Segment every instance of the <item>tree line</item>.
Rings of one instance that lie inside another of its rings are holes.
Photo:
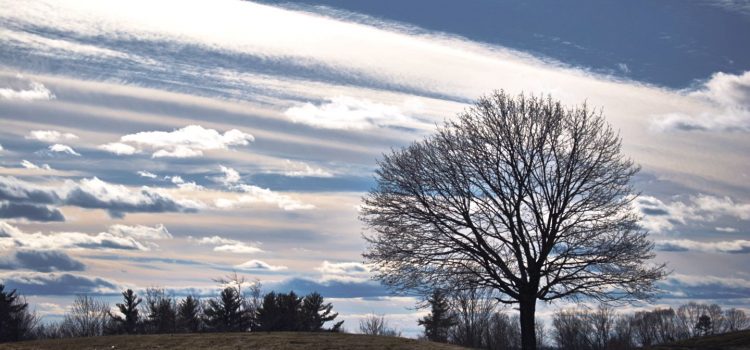
[[[690,302],[675,308],[658,308],[630,313],[617,313],[610,305],[602,304],[593,309],[560,309],[555,312],[550,323],[535,323],[536,347],[569,350],[626,350],[652,346],[697,337],[750,329],[750,319],[743,310],[732,308],[724,310],[718,305]],[[424,338],[432,341],[448,343],[479,349],[522,349],[520,320],[518,314],[509,315],[488,290],[470,289],[459,293],[447,293],[439,290],[432,292],[424,305],[430,308],[430,313],[418,321],[424,328]]]
[[[49,339],[75,337],[87,337],[120,334],[158,334],[171,333],[272,331],[339,332],[344,321],[338,321],[326,329],[325,324],[334,321],[338,315],[319,293],[315,292],[302,296],[291,291],[287,293],[270,292],[261,294],[261,284],[257,281],[244,288],[245,281],[236,277],[223,281],[226,285],[217,296],[204,300],[192,294],[179,299],[160,288],[148,288],[141,296],[129,288],[122,292],[122,301],[115,304],[114,308],[104,301],[85,294],[78,294],[61,321],[48,323],[42,323],[36,313],[30,310],[26,301],[16,290],[6,291],[4,285],[0,284],[0,342],[39,339]]]

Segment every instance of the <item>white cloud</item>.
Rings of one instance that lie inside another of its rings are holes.
[[[737,229],[732,227],[715,227],[716,231],[723,232],[728,232],[730,233],[737,232]]]
[[[137,174],[142,177],[150,178],[154,179],[158,177],[157,175],[147,171],[138,171]]]
[[[289,267],[278,265],[271,265],[263,261],[253,259],[238,265],[233,266],[238,270],[251,271],[278,271],[285,270]]]
[[[0,221],[0,245],[6,248],[13,247],[34,250],[86,249],[107,250],[136,250],[147,251],[159,246],[151,242],[141,241],[135,238],[147,239],[144,237],[132,237],[127,235],[125,231],[110,227],[110,230],[91,235],[86,233],[76,232],[52,232],[45,234],[40,232],[32,233],[27,233],[5,222]]]
[[[350,129],[361,130],[379,127],[391,127],[424,128],[425,124],[414,118],[409,116],[398,107],[351,97],[341,96],[330,99],[327,103],[316,105],[309,103],[287,109],[285,113],[293,122],[307,124],[317,128],[338,129]]]
[[[685,113],[670,113],[657,118],[653,125],[654,129],[661,131],[670,131],[679,130],[688,131],[692,130],[711,131],[750,131],[750,70],[740,75],[736,75],[719,72],[713,75],[704,85],[702,89],[692,92],[689,96],[706,101],[715,105],[719,108],[720,112],[706,112],[689,114]]]
[[[110,143],[99,147],[111,152],[121,154],[133,154],[145,149],[152,151],[152,158],[169,157],[182,158],[202,156],[204,151],[228,149],[232,146],[242,146],[254,141],[254,136],[235,129],[228,130],[222,134],[218,130],[204,128],[199,125],[190,125],[183,128],[168,132],[158,131],[141,132],[122,136],[120,142]]]
[[[136,148],[130,145],[118,142],[113,142],[111,143],[103,144],[98,146],[99,149],[112,153],[119,155],[131,155],[139,152]]]
[[[332,177],[335,175],[333,173],[327,170],[317,167],[313,167],[306,163],[297,161],[285,160],[285,171],[282,173],[286,176],[295,177]]]
[[[49,143],[55,143],[61,141],[66,141],[75,140],[79,138],[77,135],[70,133],[62,133],[58,131],[54,130],[32,130],[25,138],[27,139],[36,140]]]
[[[244,193],[234,199],[222,198],[216,200],[215,205],[219,208],[227,209],[240,207],[262,203],[275,205],[282,209],[287,211],[306,210],[315,209],[314,205],[302,202],[287,195],[279,193],[253,185],[240,184],[233,186],[233,188]]]
[[[264,252],[261,248],[237,240],[229,239],[218,236],[209,236],[211,237],[194,238],[189,236],[189,240],[199,244],[214,245],[213,250],[217,252],[225,252],[241,254],[251,254]]]
[[[21,166],[27,169],[37,169],[52,170],[50,166],[48,164],[44,164],[40,166],[37,165],[25,159],[20,162]]]
[[[0,87],[0,100],[4,99],[7,100],[29,101],[38,100],[50,100],[55,98],[55,95],[47,88],[42,84],[37,82],[29,81],[22,87]]]
[[[241,178],[239,172],[232,168],[220,165],[220,170],[223,174],[223,176],[212,177],[212,181],[213,180],[226,186],[229,186],[240,182]]]
[[[62,144],[56,144],[49,146],[49,148],[48,148],[50,152],[59,153],[63,153],[75,156],[82,156],[72,148],[69,146]]]
[[[656,248],[665,251],[693,251],[717,253],[750,253],[750,240],[740,240],[726,241],[710,242],[681,239],[679,240],[659,240],[655,242]]]
[[[641,224],[647,229],[653,232],[663,232],[673,229],[676,224],[686,224],[690,222],[713,222],[723,215],[744,220],[750,219],[750,203],[738,203],[729,197],[720,197],[701,194],[689,197],[683,201],[677,200],[667,203],[651,196],[641,196],[634,202],[634,206],[643,214]]]
[[[140,239],[155,240],[171,239],[172,236],[164,225],[160,224],[152,227],[152,226],[139,225],[131,226],[119,224],[116,224],[109,227],[108,232],[121,236],[128,237],[132,237]]]
[[[370,280],[372,276],[370,267],[365,264],[357,262],[342,262],[334,263],[327,261],[323,261],[322,265],[316,269],[322,274],[322,282],[332,281],[359,282]]]

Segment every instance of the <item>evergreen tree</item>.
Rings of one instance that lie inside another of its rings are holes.
[[[9,292],[5,292],[5,286],[0,283],[0,342],[18,341],[26,338],[31,332],[33,327],[37,320],[36,316],[28,311],[28,305],[23,298],[18,295],[15,289]]]
[[[178,304],[178,324],[181,331],[192,333],[199,332],[201,324],[200,313],[200,301],[191,295],[189,295]]]
[[[701,317],[700,315],[698,322],[695,327],[695,331],[699,336],[703,336],[708,335],[713,333],[712,331],[713,327],[711,317],[707,315],[702,315]]]
[[[332,309],[333,307],[331,303],[324,303],[324,299],[317,291],[304,296],[302,307],[302,320],[300,330],[307,331],[321,331],[325,322],[334,320],[338,315],[338,313],[332,313]],[[344,321],[339,321],[329,330],[336,332],[340,330],[340,328]]]
[[[176,306],[173,298],[167,295],[163,289],[149,288],[146,293],[146,307],[148,314],[147,318],[148,320],[149,332],[158,334],[165,333],[174,333],[176,330]]]
[[[418,324],[425,327],[425,336],[431,341],[444,343],[448,341],[448,335],[450,328],[457,323],[453,314],[450,308],[449,301],[445,293],[438,289],[434,291],[428,299],[428,302],[431,307],[431,313],[426,316],[422,319],[418,320]]]
[[[244,331],[248,330],[251,321],[249,313],[245,312],[242,307],[243,303],[243,299],[236,289],[231,287],[225,287],[218,298],[208,300],[205,310],[205,320],[207,325],[211,330],[223,332]]]
[[[139,322],[139,312],[138,307],[142,300],[130,289],[125,290],[127,291],[122,292],[124,303],[120,303],[116,304],[122,316],[118,315],[113,315],[110,313],[111,318],[115,321],[117,325],[114,331],[116,333],[124,332],[128,334],[136,334]]]

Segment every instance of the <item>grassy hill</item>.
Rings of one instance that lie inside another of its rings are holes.
[[[737,332],[708,336],[681,341],[666,345],[662,345],[648,349],[657,350],[691,350],[695,349],[718,350],[750,350],[750,330],[746,330]]]
[[[119,350],[152,349],[168,350],[197,349],[239,350],[314,349],[328,349],[332,350],[359,349],[363,350],[378,349],[409,349],[420,350],[436,349],[455,350],[464,348],[455,346],[403,338],[361,335],[357,334],[277,332],[279,333],[215,333],[193,334],[157,335],[111,336],[22,342],[5,344],[0,344],[0,350],[12,349],[23,350]]]

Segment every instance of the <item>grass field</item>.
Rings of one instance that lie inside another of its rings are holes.
[[[744,331],[736,332],[710,336],[686,340],[667,345],[661,345],[649,349],[658,350],[691,350],[695,349],[718,350],[750,350],[750,330],[746,330]]]
[[[360,349],[364,350],[377,349],[413,349],[418,350],[439,349],[465,349],[457,346],[393,337],[371,336],[354,334],[318,333],[297,333],[279,332],[277,333],[215,333],[193,334],[157,335],[114,336],[20,342],[16,343],[0,344],[0,349],[35,350],[124,350],[147,349],[173,350],[194,349],[239,350],[314,349],[328,349],[333,350]]]

